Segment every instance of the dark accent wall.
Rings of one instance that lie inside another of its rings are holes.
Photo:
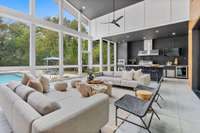
[[[193,91],[198,95],[200,99],[200,20],[199,22],[199,26],[193,30],[193,34],[192,32],[193,36],[192,41],[193,41],[192,46],[193,44],[192,48],[193,46],[192,55],[192,61],[193,59],[192,64],[192,87]]]
[[[159,49],[159,56],[155,56],[139,57],[137,55],[139,50],[143,50],[144,46],[142,45],[144,44],[143,40],[141,41],[128,42],[128,60],[132,59],[136,59],[137,60],[136,64],[137,62],[138,64],[139,60],[152,60],[154,64],[158,64],[165,65],[167,61],[174,61],[175,57],[171,57],[167,56],[164,55],[164,49],[169,48],[181,48],[181,56],[177,57],[180,65],[187,65],[188,53],[188,37],[187,35],[184,35],[180,36],[173,37],[154,39],[153,42],[153,49]]]

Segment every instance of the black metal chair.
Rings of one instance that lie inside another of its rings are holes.
[[[158,92],[155,99],[155,103],[161,108],[162,108],[158,101],[160,97],[163,101],[165,99],[161,96],[160,92],[161,84],[163,80],[163,78],[162,76],[158,83],[156,83],[156,86],[152,87],[151,85],[151,87],[143,85],[137,85],[135,89],[135,92],[137,92],[137,90],[143,90],[152,91],[150,92],[158,91]]]
[[[149,101],[144,101],[134,96],[130,95],[126,95],[115,102],[116,110],[116,126],[118,125],[117,120],[117,119],[121,119],[122,121],[120,125],[117,127],[119,127],[125,122],[127,122],[140,127],[145,129],[150,133],[151,133],[150,128],[149,130],[152,120],[154,113],[159,120],[160,120],[159,116],[158,115],[154,110],[152,106],[153,102],[154,102],[157,95],[158,91],[154,91]],[[139,118],[141,121],[143,125],[136,123],[133,122],[119,116],[118,117],[117,110],[120,109],[121,109],[128,112],[133,115]],[[147,123],[145,123],[144,118],[147,114],[149,112],[151,112],[151,116],[149,122]]]

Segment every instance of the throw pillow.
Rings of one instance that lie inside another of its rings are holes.
[[[24,73],[21,83],[25,85],[27,85],[29,81],[29,80],[33,80],[36,79],[32,74]]]
[[[42,115],[45,115],[57,110],[60,108],[59,104],[53,101],[41,93],[37,92],[35,92],[31,93],[28,97],[28,101],[27,99],[28,104],[29,104]]]
[[[22,85],[16,88],[16,94],[21,97],[24,101],[27,101],[28,96],[33,92],[35,91],[35,90],[27,86],[23,85]]]
[[[134,80],[138,81],[143,74],[142,71],[142,69],[140,69],[134,72]]]
[[[77,86],[77,87],[79,91],[83,98],[84,97],[88,97],[93,95],[92,90],[93,89],[89,86],[83,83],[82,83]]]
[[[21,83],[14,81],[12,81],[8,83],[7,86],[8,87],[15,92],[16,88],[22,85]]]
[[[139,90],[137,91],[136,92],[136,96],[140,99],[144,101],[149,101],[153,93],[149,91],[143,90]]]
[[[34,89],[42,93],[43,93],[43,89],[42,85],[39,80],[30,80],[29,86]]]
[[[122,79],[127,80],[132,80],[133,78],[133,72],[131,71],[124,71],[122,74]]]
[[[41,83],[43,88],[43,92],[46,93],[48,92],[49,88],[49,79],[47,77],[43,76],[41,76],[39,80]]]
[[[135,70],[133,69],[131,70],[132,74],[132,80],[134,80],[134,76]]]

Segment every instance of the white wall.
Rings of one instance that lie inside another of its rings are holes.
[[[159,26],[171,24],[179,22],[188,21],[189,19],[189,0],[144,0],[144,1],[137,3],[116,11],[116,18],[117,18],[122,15],[125,16],[118,23],[122,26],[119,28],[114,25],[110,24],[101,24],[112,20],[112,15],[111,13],[92,20],[92,35],[94,39],[98,38],[103,37],[114,35],[141,30]]]

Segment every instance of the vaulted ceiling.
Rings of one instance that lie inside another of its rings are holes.
[[[82,10],[84,15],[88,17],[89,19],[93,19],[100,16],[107,14],[113,11],[113,0],[65,0],[67,1],[71,4],[76,8],[79,10]],[[115,0],[115,5],[116,9],[120,9],[130,5],[134,4],[138,2],[142,1],[144,0]],[[85,9],[82,8],[84,7]]]

